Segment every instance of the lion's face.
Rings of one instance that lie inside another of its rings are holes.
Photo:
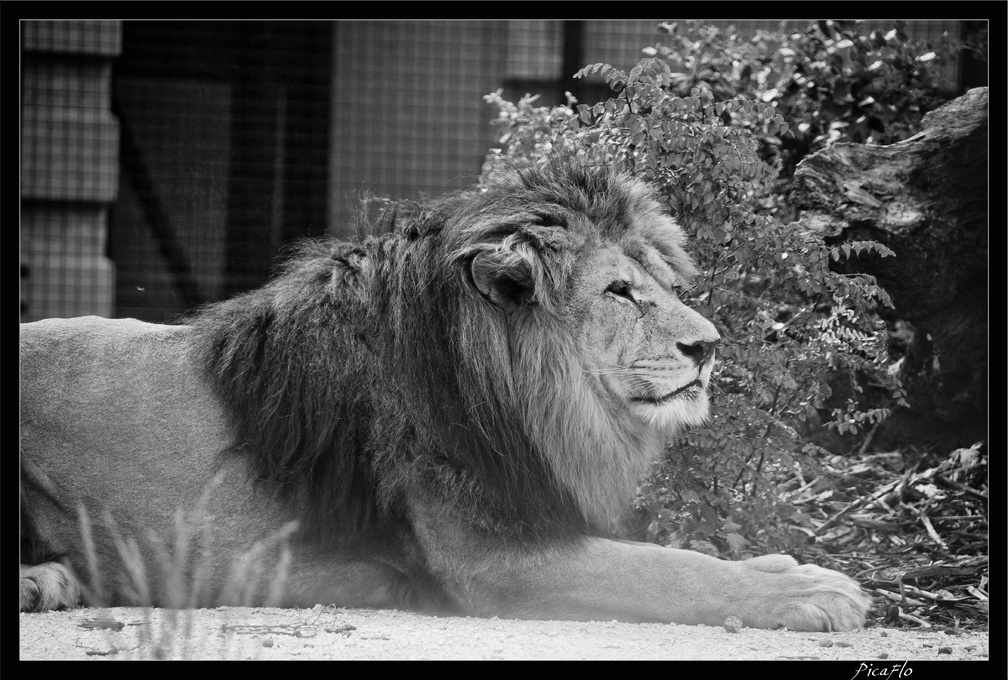
[[[689,287],[696,270],[684,248],[685,234],[662,206],[654,190],[639,180],[602,169],[555,169],[551,171],[520,173],[491,186],[466,213],[453,236],[459,240],[454,261],[463,263],[464,322],[456,331],[457,344],[472,351],[462,357],[472,375],[482,376],[466,400],[472,411],[494,401],[512,405],[522,433],[580,505],[587,519],[599,527],[615,527],[640,478],[665,452],[667,442],[684,427],[700,424],[708,414],[707,390],[719,335],[712,324],[680,301],[676,289]],[[500,419],[493,413],[481,417],[480,431],[488,431]],[[501,439],[494,450],[503,450],[510,442]]]
[[[685,426],[701,424],[708,410],[707,388],[714,362],[714,351],[719,335],[710,322],[680,301],[676,289],[688,286],[687,272],[677,271],[674,264],[665,260],[656,248],[637,242],[630,250],[614,245],[594,251],[584,260],[571,303],[574,318],[578,320],[579,344],[584,350],[588,371],[596,373],[598,381],[605,391],[622,400],[640,420],[670,434]]]
[[[595,402],[602,418],[621,418],[627,410],[641,427],[670,436],[683,427],[700,424],[708,414],[707,390],[719,335],[712,324],[680,301],[677,291],[689,287],[696,270],[682,246],[686,236],[661,206],[653,188],[631,177],[599,172],[566,185],[531,182],[512,187],[519,199],[503,204],[506,208],[481,224],[486,242],[475,247],[470,266],[471,280],[484,298],[501,309],[512,327],[510,335],[523,339],[512,349],[522,394],[541,393],[550,378],[555,385],[580,384],[581,401]],[[577,355],[584,377],[571,375],[571,354]],[[590,418],[591,404],[582,409],[581,418]]]

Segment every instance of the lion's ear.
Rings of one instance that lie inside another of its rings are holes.
[[[470,266],[471,277],[476,287],[483,297],[502,309],[509,310],[527,303],[533,298],[534,288],[534,280],[528,263],[514,251],[484,250],[476,254],[471,261]]]

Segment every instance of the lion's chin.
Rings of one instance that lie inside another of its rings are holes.
[[[673,435],[687,427],[701,425],[706,421],[709,413],[708,394],[698,380],[687,385],[657,399],[631,399],[631,409],[644,422],[667,435]]]
[[[684,398],[689,398],[695,394],[704,392],[704,386],[700,379],[698,378],[676,389],[657,396],[644,395],[631,397],[632,402],[657,406],[673,402],[673,400]]]

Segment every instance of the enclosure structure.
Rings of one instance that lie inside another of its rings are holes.
[[[539,92],[542,103],[563,103],[567,91],[587,102],[603,93],[599,82],[571,78],[581,65],[603,61],[628,70],[641,58],[641,49],[662,39],[655,20],[608,21],[461,21],[209,22],[36,20],[22,22],[21,321],[88,314],[167,321],[197,306],[257,286],[268,277],[284,245],[304,236],[351,235],[358,202],[367,193],[402,198],[432,195],[474,183],[494,138],[493,111],[482,96],[501,88],[509,99]],[[907,30],[920,39],[962,34],[964,22],[909,22]],[[777,28],[779,21],[720,22],[748,33]]]

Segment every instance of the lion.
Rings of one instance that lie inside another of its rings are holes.
[[[620,538],[637,485],[677,432],[704,422],[719,332],[678,296],[696,274],[682,231],[648,184],[612,170],[555,162],[498,173],[478,188],[388,213],[385,230],[352,241],[309,240],[264,287],[206,307],[173,325],[88,317],[21,324],[20,358],[21,611],[101,603],[182,606],[163,585],[170,580],[195,583],[183,605],[255,604],[392,608],[533,619],[656,621],[720,626],[731,615],[751,627],[843,632],[861,627],[870,601],[846,575],[777,554],[737,562]]]

